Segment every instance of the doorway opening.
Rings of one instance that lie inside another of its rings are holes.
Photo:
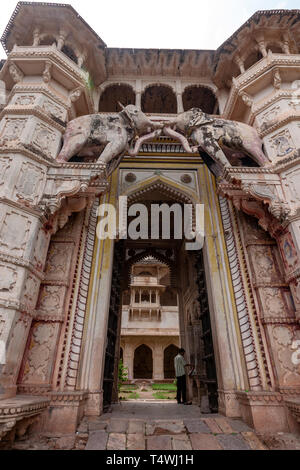
[[[204,265],[202,251],[186,251],[185,240],[174,238],[174,218],[171,217],[171,238],[165,241],[160,234],[159,239],[128,239],[115,242],[115,248],[110,313],[114,320],[109,319],[107,350],[113,344],[113,350],[107,356],[105,361],[104,394],[104,409],[117,399],[117,395],[112,393],[117,388],[120,353],[122,347],[123,364],[128,368],[128,381],[143,380],[155,382],[174,381],[174,358],[180,346],[186,350],[186,360],[193,363],[194,369],[187,378],[189,399],[200,405],[204,395],[208,401],[211,412],[218,412],[218,389]],[[141,193],[140,197],[134,197],[129,201],[146,204],[157,203],[171,206],[175,200],[183,203],[188,202],[185,195],[180,201],[180,194],[168,193],[164,187],[156,185],[155,189],[149,188]]]

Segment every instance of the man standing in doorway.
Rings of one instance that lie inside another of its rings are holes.
[[[192,366],[191,364],[186,364],[186,362],[184,358],[185,350],[182,348],[180,348],[177,355],[175,356],[174,361],[174,365],[177,384],[177,396],[176,396],[178,405],[179,404],[189,405],[192,403],[186,401],[186,376],[185,367]]]

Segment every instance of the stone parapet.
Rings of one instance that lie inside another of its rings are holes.
[[[50,400],[45,397],[40,397],[24,395],[18,395],[17,397],[1,400],[0,405],[0,440],[16,426],[18,427],[17,432],[23,434],[26,430],[27,427],[33,422],[28,419],[38,415],[44,411],[48,407]],[[22,423],[25,428],[25,430],[21,430]]]

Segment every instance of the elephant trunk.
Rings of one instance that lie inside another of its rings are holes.
[[[187,139],[181,134],[172,129],[168,126],[165,126],[164,129],[164,134],[176,139],[180,141],[185,151],[189,153],[196,153],[194,152],[198,150],[194,148],[193,149],[191,148]]]
[[[154,131],[145,135],[140,137],[136,140],[134,148],[129,148],[128,153],[128,155],[133,156],[131,157],[137,156],[137,155],[142,144],[147,141],[151,140],[158,137],[161,133],[161,130],[154,130]]]

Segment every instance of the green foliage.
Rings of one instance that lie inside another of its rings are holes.
[[[128,397],[130,399],[136,399],[140,397],[140,396],[137,392],[133,392],[129,394]]]
[[[165,383],[163,384],[152,384],[152,389],[155,390],[175,391],[178,389],[174,383]]]
[[[122,359],[121,358],[119,362],[118,373],[118,389],[120,392],[120,388],[122,384],[122,383],[128,380],[128,368],[124,366]]]
[[[153,393],[153,397],[157,399],[173,399],[175,398],[175,394],[173,394],[173,395],[167,392],[164,392],[158,391]]]
[[[86,69],[87,68],[83,67],[81,68],[86,72],[87,76],[85,81],[85,85],[88,91],[91,92],[94,90],[95,86],[94,82],[91,75],[90,74]]]
[[[138,387],[134,384],[130,384],[122,385],[121,383],[121,392],[126,392],[136,390]]]

